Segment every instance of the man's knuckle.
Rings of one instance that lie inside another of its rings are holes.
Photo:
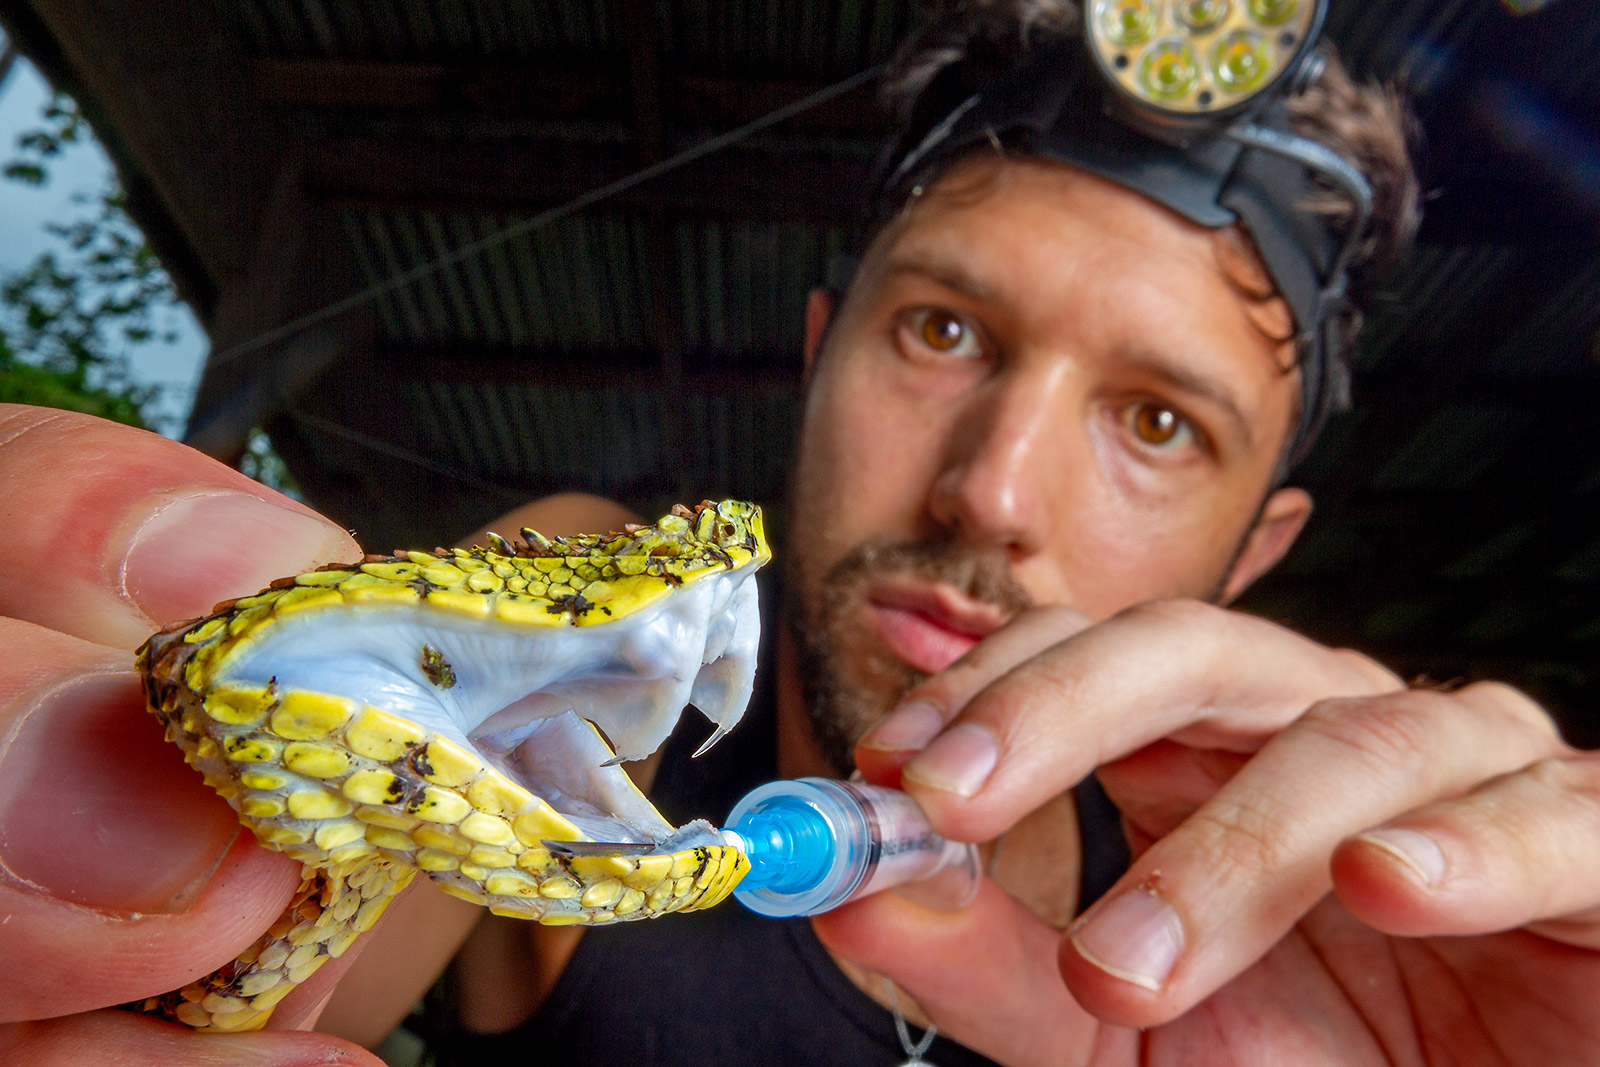
[[[1197,600],[1181,598],[1145,601],[1123,610],[1117,617],[1158,640],[1163,638],[1187,645],[1203,637],[1209,638],[1232,613]]]
[[[1334,657],[1354,673],[1360,676],[1367,685],[1377,691],[1392,690],[1403,688],[1402,680],[1390,670],[1368,656],[1355,650],[1346,648],[1329,649]]]
[[[1600,764],[1592,758],[1578,759],[1548,757],[1531,762],[1522,772],[1523,776],[1541,788],[1560,795],[1600,804]]]
[[[1036,624],[1049,630],[1069,635],[1074,634],[1088,627],[1092,622],[1086,614],[1065,605],[1051,604],[1033,607],[1021,618],[1030,618]]]
[[[1542,706],[1518,689],[1500,682],[1474,682],[1464,687],[1455,694],[1462,702],[1480,711],[1500,717],[1516,728],[1534,731],[1547,739],[1559,739],[1559,730],[1554,720]]]
[[[1214,621],[1219,616],[1223,614],[1222,610],[1210,604],[1191,598],[1164,598],[1150,601],[1140,606],[1135,611],[1141,610],[1153,617],[1177,624],[1188,626]]]
[[[1490,803],[1490,815],[1499,815],[1498,822],[1503,839],[1513,843],[1525,842],[1530,818],[1550,827],[1558,827],[1560,837],[1571,838],[1574,827],[1588,827],[1577,836],[1586,836],[1600,830],[1600,759],[1589,755],[1570,757],[1550,757],[1534,761],[1510,779],[1525,788],[1491,793],[1500,803]],[[1530,787],[1536,792],[1531,797],[1525,790]]]
[[[1258,798],[1245,795],[1231,797],[1226,803],[1214,803],[1198,810],[1188,819],[1188,830],[1195,835],[1199,852],[1234,871],[1240,881],[1246,883],[1283,869],[1290,862],[1294,837],[1286,827],[1281,806],[1269,798]]]
[[[1324,700],[1313,705],[1303,718],[1301,728],[1341,748],[1363,765],[1377,771],[1409,771],[1428,761],[1440,715],[1434,693],[1400,693],[1378,698]]]
[[[968,715],[987,721],[998,730],[1003,744],[1013,744],[1026,741],[1037,721],[1057,719],[1063,710],[1081,702],[1082,680],[1074,673],[1031,663],[989,685],[974,698],[967,708]]]

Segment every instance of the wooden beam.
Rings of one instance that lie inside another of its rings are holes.
[[[223,280],[244,272],[252,234],[275,166],[285,152],[284,140],[249,94],[237,35],[214,5],[192,5],[179,0],[150,0],[134,5],[105,4],[99,0],[40,0],[5,5],[35,21],[48,42],[40,64],[55,85],[76,95],[132,190],[144,183],[141,225],[154,215],[157,249],[184,274],[191,263],[200,265],[183,288],[204,305]]]
[[[250,62],[249,71],[255,98],[264,105],[357,113],[367,111],[422,111],[540,119],[629,119],[636,73],[629,68],[563,67],[544,64],[510,67],[356,60],[261,59]],[[730,129],[824,88],[824,83],[778,79],[741,79],[657,73],[663,122]],[[797,128],[874,139],[887,132],[890,122],[870,86],[818,107],[793,121]]]
[[[665,116],[662,88],[659,34],[653,0],[621,0],[623,35],[627,43],[628,75],[633,123],[640,167],[654,164],[664,157]]]
[[[213,345],[197,390],[184,442],[230,463],[243,451],[251,431],[277,415],[328,366],[357,346],[364,347],[373,330],[370,304],[253,350],[239,348],[272,330],[318,308],[334,294],[350,290],[354,273],[328,236],[328,220],[306,204],[300,168],[291,162],[280,169],[266,200],[252,244],[249,272],[230,280],[206,326]]]
[[[383,345],[372,356],[371,365],[396,379],[430,382],[512,384],[541,388],[622,388],[658,390],[663,387],[659,353],[650,351],[620,352],[532,352],[522,349],[498,349],[490,347]],[[748,397],[762,396],[799,398],[803,390],[801,368],[796,357],[773,355],[767,358],[745,360],[742,366],[716,368],[715,356],[687,353],[682,389],[686,393]]]
[[[7,78],[19,54],[14,43],[7,37],[3,45],[0,49],[0,88],[3,88]]]
[[[266,106],[359,111],[378,110],[467,112],[547,118],[591,117],[621,114],[628,100],[627,83],[616,75],[543,64],[514,68],[455,66],[439,63],[320,59],[252,59],[248,72],[255,98]]]
[[[659,163],[665,156],[665,119],[662,93],[660,32],[653,0],[621,0],[622,24],[628,47],[629,76],[638,165],[642,167]],[[653,205],[645,214],[645,240],[653,332],[659,342],[659,386],[667,396],[682,396],[685,386],[685,371],[680,314],[671,295],[683,291],[665,208]],[[668,456],[684,456],[688,434],[686,405],[670,403],[663,406],[663,453]],[[680,495],[687,472],[679,464]]]
[[[569,142],[440,143],[387,137],[320,138],[307,144],[307,192],[313,199],[336,207],[522,213],[531,213],[556,205],[637,171],[635,151],[624,145],[580,145]],[[850,224],[860,219],[870,168],[865,161],[743,148],[735,148],[698,160],[611,200],[623,210],[657,209],[690,217],[774,219]]]

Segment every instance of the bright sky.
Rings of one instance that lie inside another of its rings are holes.
[[[0,276],[29,264],[41,251],[64,244],[43,229],[48,221],[65,221],[82,215],[89,209],[71,202],[74,193],[94,193],[103,186],[111,165],[97,145],[76,146],[49,163],[50,181],[40,188],[0,178]],[[172,436],[182,433],[208,342],[187,307],[180,314],[177,344],[154,343],[131,347],[128,353],[134,375],[142,382],[159,384],[164,388],[156,413],[163,421],[162,430]],[[31,64],[20,58],[0,86],[0,163],[13,157],[18,134],[39,126],[39,117],[50,90]]]

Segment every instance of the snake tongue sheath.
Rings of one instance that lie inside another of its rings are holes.
[[[202,1029],[233,1030],[260,1027],[281,997],[375,922],[389,899],[421,869],[449,892],[506,914],[552,923],[601,923],[711,906],[730,892],[749,862],[705,821],[673,829],[615,763],[654,752],[691,701],[713,722],[712,742],[738,722],[751,693],[759,631],[757,592],[751,576],[769,557],[758,507],[728,500],[675,511],[655,525],[612,534],[548,539],[527,530],[520,546],[495,538],[490,549],[402,553],[300,575],[152,637],[138,653],[149,704],[193,764],[264,843],[304,862],[306,878],[290,912],[238,960],[196,984],[134,1005]]]

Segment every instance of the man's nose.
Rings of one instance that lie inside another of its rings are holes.
[[[1048,503],[1056,482],[1071,475],[1068,469],[1081,458],[1069,455],[1063,440],[1070,421],[1069,382],[1064,373],[1009,373],[990,381],[973,396],[971,404],[954,425],[943,465],[931,488],[929,506],[934,520],[974,545],[1003,548],[1015,558],[1038,552],[1047,542],[1051,518]]]

